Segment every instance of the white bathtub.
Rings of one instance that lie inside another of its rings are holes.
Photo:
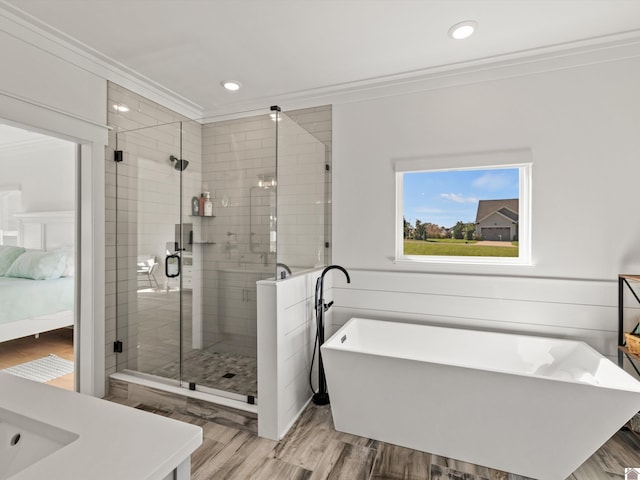
[[[583,342],[352,318],[321,347],[335,426],[337,430],[542,480],[564,480],[640,409],[640,383]]]

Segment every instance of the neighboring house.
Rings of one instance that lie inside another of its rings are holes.
[[[500,199],[496,200],[479,200],[476,221],[476,237],[480,237],[482,240],[501,241],[511,241],[518,238],[519,199]]]

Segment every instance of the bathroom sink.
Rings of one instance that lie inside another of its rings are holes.
[[[51,455],[77,439],[78,435],[48,424],[40,422],[0,407],[0,480],[5,480],[37,462]]]

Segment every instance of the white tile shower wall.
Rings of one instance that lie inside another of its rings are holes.
[[[278,227],[277,243],[278,261],[294,268],[307,268],[325,264],[325,230],[324,225],[325,191],[325,145],[292,120],[285,117],[278,124],[278,188],[277,205]]]
[[[242,335],[247,338],[256,338],[256,304],[255,281],[274,276],[275,259],[273,254],[251,247],[250,202],[251,187],[257,185],[258,176],[275,176],[275,124],[266,114],[256,117],[206,124],[202,126],[202,155],[203,161],[202,190],[212,192],[215,219],[203,219],[202,242],[206,242],[202,247],[203,282],[207,290],[203,303],[203,324],[204,344],[210,344]]]
[[[327,242],[331,242],[332,228],[332,138],[332,105],[327,105],[311,108],[291,111],[287,111],[286,115],[297,123],[319,140],[325,145],[325,159],[323,163],[329,166],[329,170],[321,173],[324,180],[324,191],[325,195],[324,199],[323,212],[315,211],[316,215],[320,215],[324,214],[324,238]],[[324,249],[324,263],[330,264],[332,260],[332,245],[329,243],[329,246]],[[315,175],[321,175],[317,171]],[[284,226],[281,228],[288,228]]]
[[[110,82],[108,86],[108,124],[112,127],[106,157],[106,299],[106,378],[118,368],[137,368],[138,333],[141,327],[136,316],[138,279],[135,267],[138,254],[155,255],[160,263],[164,260],[166,242],[174,240],[174,226],[179,217],[178,201],[179,191],[178,177],[169,160],[169,154],[189,160],[188,169],[183,172],[183,215],[189,215],[191,192],[199,190],[201,179],[201,134],[200,125],[138,95]],[[113,152],[116,148],[116,133],[134,129],[145,129],[118,136],[118,148],[124,151],[125,161],[118,165],[118,210],[116,239],[116,167],[113,161]],[[194,289],[194,318],[198,318],[200,300],[199,289]],[[113,354],[113,342],[117,339],[124,342],[125,353]],[[194,278],[199,278],[198,250],[194,248]],[[117,112],[111,106],[115,104],[126,104],[130,109],[127,113]],[[164,280],[161,269],[157,269],[157,278],[161,284]],[[165,124],[182,121],[182,132],[174,125]],[[116,320],[116,302],[120,321]],[[199,227],[198,222],[193,222],[196,232]],[[118,267],[118,286],[115,280]]]
[[[256,310],[255,281],[273,276],[275,268],[275,254],[270,251],[268,235],[258,235],[251,226],[252,189],[258,189],[259,178],[270,179],[276,175],[276,123],[267,114],[254,117],[206,124],[202,125],[203,189],[212,193],[215,219],[203,221],[202,241],[213,242],[202,247],[204,284],[208,288],[203,303],[204,344],[209,344],[229,336],[244,335],[255,338],[256,332],[255,314]],[[327,144],[326,148],[303,129],[286,118],[279,122],[280,133],[281,163],[278,167],[279,196],[283,196],[289,212],[278,211],[279,238],[293,238],[295,245],[284,243],[282,249],[290,254],[283,259],[279,244],[278,259],[294,268],[298,265],[307,267],[318,264],[318,247],[313,248],[311,254],[298,248],[299,242],[313,242],[322,248],[326,233],[323,223],[318,221],[318,215],[324,215],[326,178],[324,162],[330,162],[331,120],[331,105],[286,113]],[[268,209],[269,196],[260,196],[260,209]],[[311,175],[307,162],[316,162],[315,172]],[[254,190],[253,202],[258,197]]]
[[[315,287],[316,281],[322,270],[318,269],[280,281],[266,280],[258,283],[258,293],[261,307],[258,311],[258,389],[259,393],[258,430],[260,436],[277,440],[283,438],[313,394],[308,382],[316,330],[314,305]],[[326,276],[324,296],[326,304],[332,300],[332,282],[331,274]],[[317,353],[312,374],[314,388],[317,388]],[[325,320],[330,329],[332,310],[328,310]]]

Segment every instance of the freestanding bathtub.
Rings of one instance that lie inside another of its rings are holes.
[[[542,480],[564,480],[640,409],[640,383],[583,342],[353,318],[321,346],[335,428],[341,431]]]

